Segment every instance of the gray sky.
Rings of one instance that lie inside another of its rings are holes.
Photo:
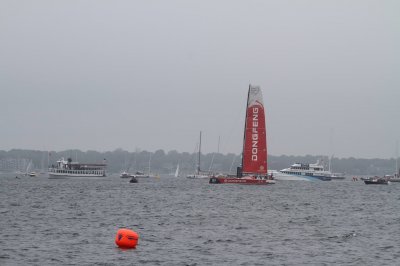
[[[400,137],[400,1],[369,1],[365,0],[341,1],[235,1],[231,0],[209,1],[98,1],[28,1],[2,0],[0,4],[0,149],[7,150],[14,148],[49,150],[72,149],[107,151],[120,148],[133,152],[136,148],[152,151],[159,149],[195,152],[199,131],[203,131],[203,149],[205,153],[217,151],[218,135],[221,139],[220,153],[241,152],[244,117],[248,84],[260,85],[263,91],[267,122],[268,148],[271,155],[333,154],[338,157],[385,158],[395,157],[396,142]]]

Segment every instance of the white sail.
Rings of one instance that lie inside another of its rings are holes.
[[[30,160],[26,168],[25,173],[26,175],[30,173],[32,171],[33,167],[33,165],[32,160]]]
[[[173,176],[178,177],[179,177],[179,164],[178,163],[175,173],[175,175]]]

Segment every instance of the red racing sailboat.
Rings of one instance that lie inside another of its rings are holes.
[[[263,185],[274,184],[275,182],[272,177],[268,175],[267,166],[267,150],[266,133],[265,114],[262,93],[260,87],[249,85],[244,132],[242,162],[242,166],[237,168],[237,176],[235,177],[220,176],[216,177],[214,176],[210,177],[209,183],[214,184],[246,184]]]

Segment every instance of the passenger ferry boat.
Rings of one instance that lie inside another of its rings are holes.
[[[279,171],[275,171],[271,172],[275,180],[293,180],[316,181],[331,181],[331,177],[333,174],[329,171],[325,171],[323,164],[322,166],[318,160],[316,164],[310,164],[296,163],[292,165],[288,168],[283,169]]]
[[[49,178],[54,178],[77,177],[106,177],[106,168],[107,164],[106,164],[105,160],[101,163],[96,164],[90,163],[85,163],[73,162],[71,158],[68,158],[68,160],[64,160],[64,158],[60,158],[62,159],[58,160],[56,165],[49,168]]]

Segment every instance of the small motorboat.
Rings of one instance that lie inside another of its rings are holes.
[[[132,175],[125,171],[121,173],[120,176],[122,178],[128,178]]]
[[[363,180],[365,184],[375,184],[388,185],[389,182],[388,179],[378,177],[374,177],[374,178],[365,179]]]
[[[136,177],[132,176],[132,177],[129,182],[130,183],[138,183],[138,181]]]

